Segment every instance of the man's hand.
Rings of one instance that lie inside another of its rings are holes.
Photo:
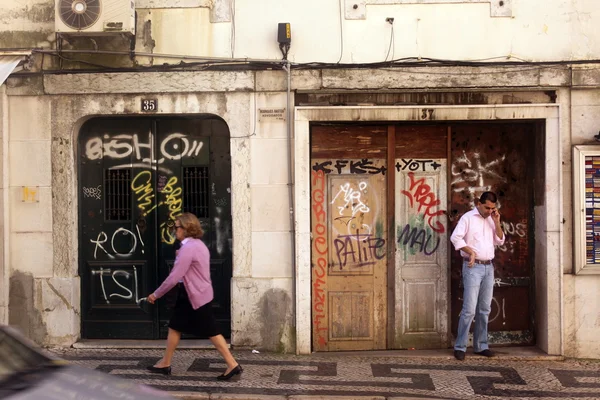
[[[500,214],[498,210],[497,209],[493,211],[491,215],[493,220],[497,227],[500,222]]]
[[[151,304],[154,304],[156,300],[157,300],[155,295],[153,293],[151,294],[147,297],[147,301]]]
[[[475,252],[474,251],[470,253],[469,261],[468,266],[470,268],[472,268],[475,262],[476,256]]]

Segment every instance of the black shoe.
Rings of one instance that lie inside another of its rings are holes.
[[[243,373],[243,369],[239,364],[231,370],[228,374],[222,374],[218,376],[217,377],[218,380],[229,380],[233,377],[237,375],[241,375],[242,371]]]
[[[458,350],[454,350],[454,356],[457,360],[462,361],[465,359],[465,352],[463,351]]]
[[[153,373],[155,373],[167,375],[171,375],[171,366],[165,367],[160,367],[148,366],[147,369],[148,370]]]
[[[494,357],[495,355],[495,353],[489,349],[485,349],[485,350],[478,352],[474,352],[474,354],[475,354],[487,357]]]

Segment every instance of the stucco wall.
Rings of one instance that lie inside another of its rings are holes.
[[[408,57],[473,60],[493,58],[534,61],[551,60],[594,59],[600,50],[600,34],[592,22],[600,17],[600,11],[593,0],[546,0],[542,3],[528,0],[506,0],[507,13],[494,14],[495,2],[480,0],[440,0],[432,4],[422,0],[356,1],[361,7],[362,20],[348,14],[349,1],[325,2],[318,0],[293,1],[263,0],[259,2],[252,0],[183,0],[177,1],[155,0],[138,0],[137,50],[171,54],[282,59],[277,40],[277,23],[290,21],[292,28],[292,45],[289,58],[296,62],[329,62],[356,63],[377,62]],[[4,0],[0,16],[0,47],[54,47],[54,0]],[[109,42],[95,41],[104,50],[114,48]],[[86,39],[79,48],[94,49],[93,43]],[[394,18],[393,26],[385,21],[390,17]]]
[[[571,230],[571,235],[566,238],[564,247],[565,255],[565,264],[564,287],[564,321],[565,355],[572,357],[591,358],[600,358],[600,276],[592,275],[572,275],[574,268],[567,268],[573,265],[573,247],[579,244],[578,239],[574,237]],[[571,114],[572,118],[571,141],[567,147],[568,153],[565,157],[563,168],[565,172],[565,185],[569,192],[569,201],[572,194],[572,146],[579,145],[597,145],[600,151],[600,144],[593,137],[600,129],[598,122],[600,118],[600,89],[591,88],[571,91]],[[565,225],[572,227],[572,201],[565,202],[565,209],[571,217]],[[596,79],[590,78],[587,83],[592,83]]]

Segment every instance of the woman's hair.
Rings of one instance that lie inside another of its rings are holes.
[[[199,220],[194,214],[186,212],[176,218],[180,223],[183,228],[184,228],[186,237],[190,237],[198,239],[201,239],[204,233]]]

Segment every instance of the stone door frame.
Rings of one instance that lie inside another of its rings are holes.
[[[388,121],[395,122],[414,121],[478,121],[545,120],[545,182],[558,182],[558,188],[547,184],[543,197],[544,205],[535,208],[535,237],[536,259],[535,264],[537,303],[536,327],[537,346],[550,355],[563,355],[562,324],[562,286],[563,204],[562,162],[563,158],[560,133],[560,108],[558,104],[531,104],[523,106],[509,105],[427,106],[375,107],[368,106],[332,107],[295,107],[294,136],[294,147],[295,169],[294,173],[295,231],[296,350],[297,354],[311,354],[311,273],[310,168],[310,122],[347,122]]]

